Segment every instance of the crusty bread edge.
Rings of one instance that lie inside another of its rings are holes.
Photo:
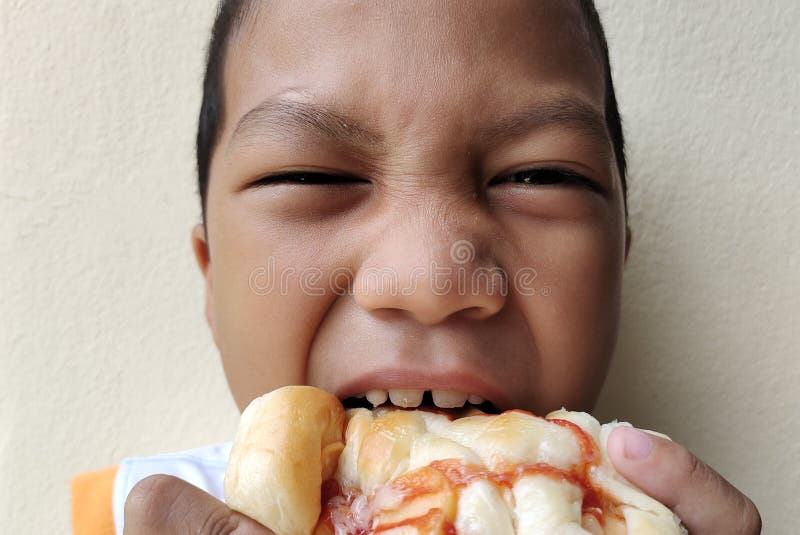
[[[247,515],[281,535],[310,535],[321,512],[321,483],[332,476],[336,469],[338,458],[344,446],[344,409],[336,397],[317,388],[306,386],[291,386],[275,390],[254,400],[243,412],[229,460],[224,482],[225,499],[230,507]]]

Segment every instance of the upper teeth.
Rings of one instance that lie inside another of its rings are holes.
[[[485,401],[484,398],[474,394],[469,394],[468,399],[469,403],[476,405],[480,405],[481,404]]]
[[[424,393],[424,390],[404,389],[393,389],[388,391],[389,398],[394,406],[405,407],[416,407],[420,405],[422,401]]]
[[[388,393],[384,390],[371,390],[366,393],[367,400],[374,406],[377,406],[381,404],[385,403],[388,398]]]
[[[357,397],[365,397],[374,407],[384,403],[389,399],[393,405],[400,407],[407,408],[418,407],[422,402],[425,390],[413,389],[392,389],[388,390],[371,390]],[[468,401],[473,404],[480,404],[484,402],[483,398],[474,394],[468,394],[450,390],[431,390],[433,402],[437,407],[444,408],[456,408],[461,407]]]
[[[443,408],[453,408],[462,407],[468,399],[468,395],[456,391],[440,390],[433,390],[432,395],[433,401],[436,406]]]

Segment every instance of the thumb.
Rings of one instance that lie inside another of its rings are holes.
[[[755,535],[761,532],[761,518],[754,504],[724,478],[682,446],[671,441],[631,427],[619,426],[611,432],[607,444],[608,454],[617,471],[644,492],[673,510],[680,518],[692,535],[706,535],[722,533],[741,535]]]
[[[200,535],[274,535],[274,533],[248,517],[232,510],[223,503],[204,491],[176,477],[165,475],[153,475],[142,480],[133,487],[126,500],[124,512],[124,535],[173,535],[189,533]]]

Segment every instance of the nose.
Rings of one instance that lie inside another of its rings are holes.
[[[508,290],[507,276],[487,248],[490,241],[474,230],[463,228],[459,230],[449,229],[444,225],[414,221],[395,226],[375,243],[354,277],[354,296],[359,306],[376,314],[398,313],[411,316],[420,323],[434,325],[455,316],[475,320],[486,319],[498,313],[505,304]]]

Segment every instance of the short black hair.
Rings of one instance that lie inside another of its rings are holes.
[[[218,139],[220,127],[224,114],[224,67],[226,52],[231,36],[254,11],[254,0],[220,0],[207,51],[203,91],[196,142],[196,151],[198,182],[198,190],[200,195],[203,223],[206,224],[206,202],[208,186],[210,160]],[[606,123],[610,136],[620,176],[627,218],[627,195],[626,162],[622,124],[614,89],[608,51],[607,42],[602,24],[593,0],[578,0],[590,35],[600,53],[605,72],[605,109]]]

